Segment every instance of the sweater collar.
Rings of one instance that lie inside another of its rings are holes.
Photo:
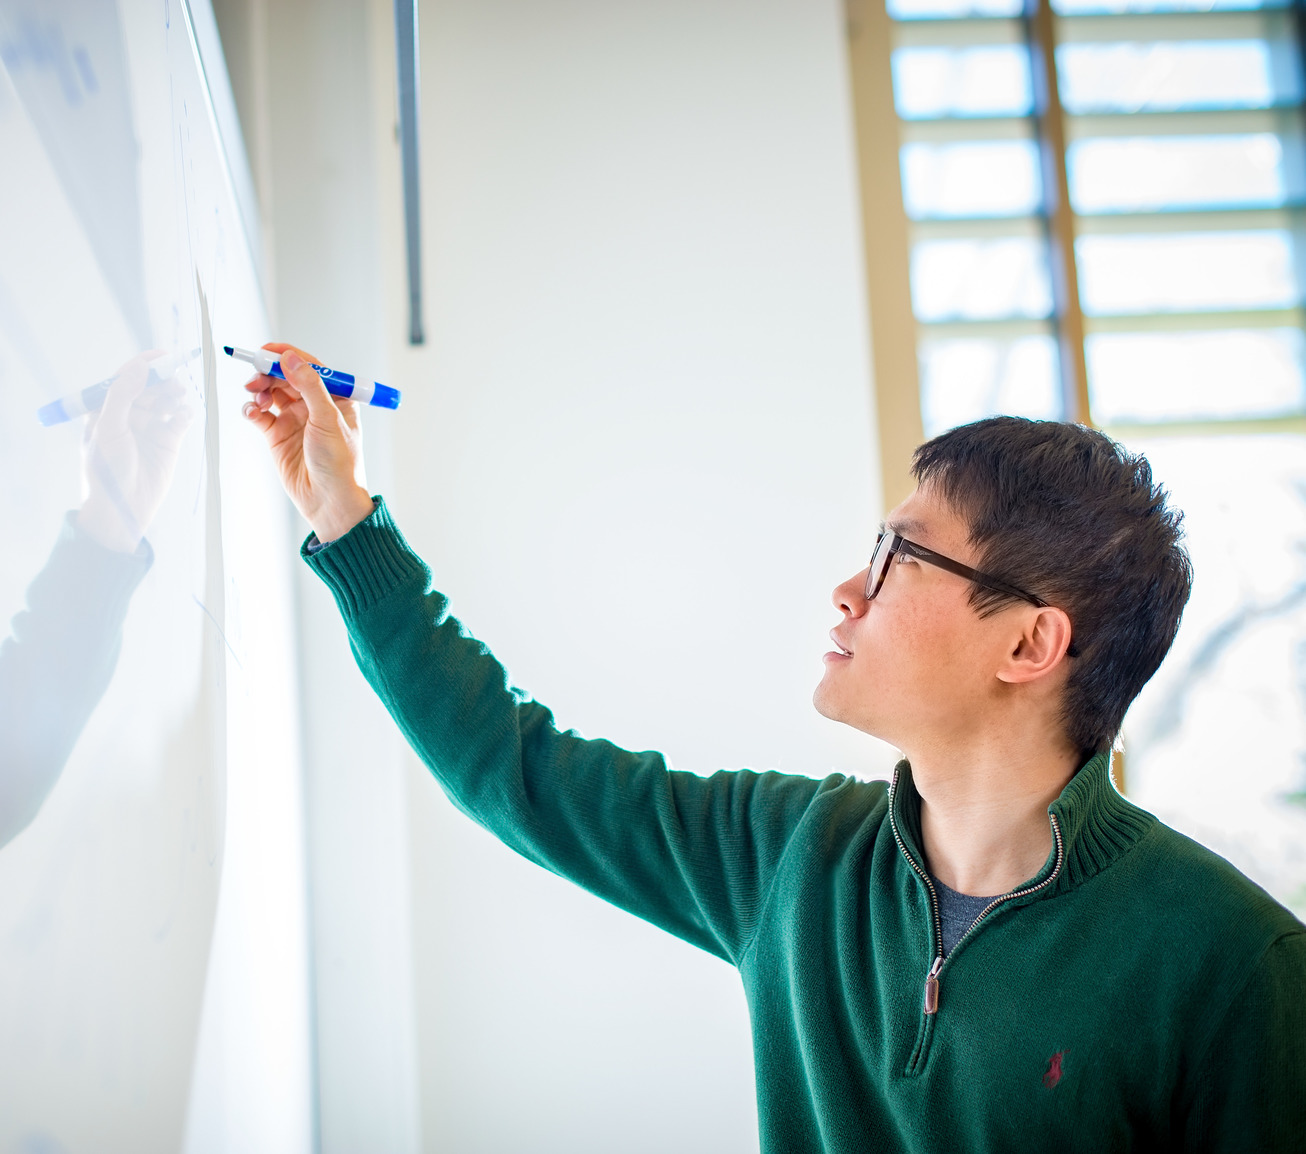
[[[1060,832],[1064,862],[1054,885],[1045,892],[1054,893],[1073,888],[1100,872],[1131,849],[1157,821],[1154,816],[1129,802],[1118,792],[1110,776],[1110,752],[1105,751],[1093,756],[1077,771],[1048,809]],[[920,824],[920,797],[912,779],[910,764],[905,759],[897,765],[889,796],[894,822],[903,844],[903,852],[921,868],[926,868]],[[1041,870],[1018,890],[1043,882],[1056,870],[1057,848],[1055,836],[1053,849]]]

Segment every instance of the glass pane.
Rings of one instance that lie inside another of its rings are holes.
[[[953,427],[991,415],[1006,414],[1057,420],[1062,414],[1056,344],[1051,336],[1031,336],[1013,339],[927,339],[919,346],[922,416],[927,438]]]
[[[895,101],[899,115],[908,119],[980,116],[1026,116],[1032,113],[1032,100],[1028,50],[1020,44],[1000,44],[963,48],[930,47],[897,49],[892,56]]]
[[[1040,207],[1041,185],[1037,144],[1031,140],[1005,140],[940,144],[910,143],[900,150],[905,209],[910,217],[917,219],[936,218],[1024,216],[1033,214]]]
[[[978,17],[1017,17],[1023,13],[1023,0],[888,0],[887,9],[891,18],[902,20]]]
[[[1056,52],[1061,98],[1069,113],[1159,111],[1185,109],[1260,108],[1301,101],[1301,83],[1296,46],[1286,42],[1247,40],[1132,43],[1078,43],[1062,45]]]
[[[1052,0],[1052,10],[1063,15],[1096,14],[1132,14],[1162,12],[1183,12],[1279,10],[1289,7],[1289,0]]]
[[[1302,916],[1306,910],[1306,599],[1306,436],[1160,438],[1130,442],[1130,448],[1142,450],[1184,514],[1187,542],[1195,572],[1193,592],[1172,651],[1131,708],[1125,722],[1126,775],[1129,797],[1168,823],[1221,854]]]
[[[917,243],[912,249],[911,282],[914,312],[921,321],[1001,319],[1011,317],[1046,317],[1053,311],[1045,242],[1032,238],[1016,237],[993,239],[934,240]]]
[[[1095,334],[1085,341],[1093,417],[1100,423],[1265,417],[1306,412],[1306,336],[1297,328],[1189,333]]]
[[[1081,236],[1076,242],[1082,308],[1089,314],[1109,314],[1220,309],[1291,308],[1299,299],[1292,238],[1284,229],[1238,232],[1214,232],[1194,234]]]
[[[1090,138],[1071,144],[1066,153],[1072,205],[1078,212],[1124,212],[1203,207],[1276,207],[1301,196],[1300,150],[1293,150],[1293,164],[1285,163],[1285,149],[1281,138],[1271,133],[1169,137]]]

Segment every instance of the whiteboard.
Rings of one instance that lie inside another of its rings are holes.
[[[307,1103],[307,996],[293,619],[291,522],[261,445],[239,419],[241,371],[221,354],[220,344],[256,345],[270,336],[251,239],[255,223],[240,210],[229,158],[240,143],[220,133],[191,8],[176,0],[0,0],[0,585],[0,1151],[173,1151],[196,1143],[196,1101],[210,1117],[227,1113],[224,1065],[277,1063],[269,1088],[287,1095],[283,1115]],[[44,426],[36,415],[46,405],[111,380],[99,411]],[[172,360],[152,384],[145,366],[168,353]]]

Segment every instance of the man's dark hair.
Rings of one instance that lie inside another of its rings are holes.
[[[1079,425],[996,416],[956,428],[920,446],[912,459],[917,482],[930,484],[968,524],[971,542],[979,552],[978,568],[1065,610],[1073,626],[1073,652],[1061,715],[1069,737],[1085,756],[1112,746],[1127,708],[1161,663],[1174,640],[1192,582],[1191,562],[1181,542],[1182,513],[1167,505],[1168,494],[1154,481],[1146,458],[1128,452],[1105,434]],[[1013,602],[1008,595],[975,585],[970,603],[984,617]]]

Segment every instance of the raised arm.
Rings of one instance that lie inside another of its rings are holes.
[[[822,785],[814,780],[775,773],[723,772],[708,778],[669,769],[660,753],[631,753],[612,744],[559,731],[549,710],[510,685],[502,665],[451,616],[446,598],[430,589],[430,575],[378,503],[376,511],[343,538],[306,558],[329,585],[344,616],[358,664],[410,742],[456,805],[525,857],[674,934],[735,963],[747,946],[789,839]]]
[[[811,779],[776,774],[722,773],[707,779],[669,769],[658,753],[634,753],[558,730],[549,711],[510,685],[503,667],[451,617],[447,600],[431,588],[430,573],[364,486],[356,406],[329,396],[311,368],[284,346],[267,346],[281,352],[288,384],[258,377],[247,386],[255,396],[245,413],[266,435],[288,491],[326,548],[305,552],[309,562],[330,586],[345,619],[358,663],[411,743],[457,805],[522,855],[646,919],[734,962],[746,947],[791,834],[822,786]]]

